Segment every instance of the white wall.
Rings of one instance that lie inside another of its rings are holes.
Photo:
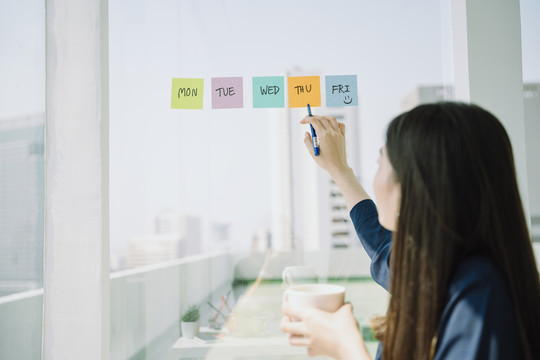
[[[538,225],[540,225],[540,138],[540,84],[524,84],[524,105],[525,117],[526,139],[527,161],[527,166],[529,186],[529,194],[531,217],[533,218],[538,217]],[[533,224],[536,222],[533,219]]]
[[[452,0],[452,9],[453,23],[455,95],[457,100],[474,103],[483,107],[494,114],[503,124],[509,136],[513,149],[518,183],[526,216],[530,216],[529,197],[529,189],[527,171],[526,133],[524,113],[520,9],[518,1],[462,0]]]

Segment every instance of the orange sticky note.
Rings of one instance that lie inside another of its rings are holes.
[[[321,106],[320,76],[302,76],[298,77],[289,77],[288,80],[289,108],[306,107],[308,103],[312,107],[317,107]]]

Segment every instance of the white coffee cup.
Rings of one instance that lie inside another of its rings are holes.
[[[314,267],[308,266],[286,266],[282,273],[282,279],[284,284],[288,286],[310,283],[315,283],[318,281],[316,273]]]
[[[289,306],[294,307],[315,307],[328,312],[335,312],[344,304],[345,292],[345,288],[339,285],[327,284],[304,284],[289,287],[285,292],[283,296],[284,301],[288,298]]]

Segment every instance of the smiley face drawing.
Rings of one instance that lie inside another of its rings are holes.
[[[346,95],[343,101],[345,105],[346,103],[347,105],[352,103],[353,99],[348,95]]]

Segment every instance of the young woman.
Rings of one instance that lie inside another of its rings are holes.
[[[343,124],[330,117],[322,116],[307,117],[300,122],[313,125],[320,140],[320,156],[314,157],[310,136],[306,133],[305,144],[315,160],[338,184],[347,202],[356,231],[371,260],[371,272],[374,280],[390,292],[391,296],[387,314],[372,320],[373,331],[380,342],[377,359],[540,359],[540,282],[516,180],[513,155],[509,139],[502,125],[493,115],[477,106],[455,103],[438,103],[419,106],[395,118],[388,127],[385,147],[381,149],[379,167],[374,180],[374,190],[377,206],[370,199],[347,164]],[[369,359],[349,303],[333,314],[310,308],[293,308],[283,304],[282,330],[290,334],[289,340],[292,345],[307,346],[309,355],[325,355],[340,359]]]

